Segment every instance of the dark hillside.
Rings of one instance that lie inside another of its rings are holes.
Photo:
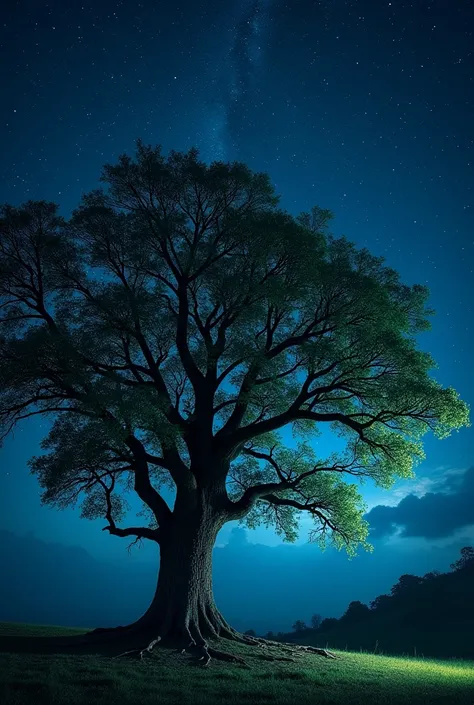
[[[461,550],[461,558],[452,565],[452,572],[441,574],[431,572],[422,577],[404,574],[392,588],[390,595],[381,595],[372,602],[369,608],[359,602],[351,602],[344,615],[339,619],[323,620],[320,629],[306,629],[279,637],[285,640],[293,640],[301,643],[342,649],[359,650],[390,654],[422,655],[426,657],[449,658],[474,658],[474,548],[466,547]]]

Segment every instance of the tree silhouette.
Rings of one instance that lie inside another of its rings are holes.
[[[393,602],[393,598],[389,595],[383,594],[376,597],[370,604],[370,610],[388,611],[392,608]]]
[[[321,626],[322,618],[320,614],[313,614],[311,618],[311,626],[313,629],[317,629]]]
[[[434,570],[427,573],[423,576],[423,580],[428,582],[429,581],[435,580],[437,578],[441,575],[441,572],[437,570]]]
[[[409,650],[415,642],[420,645],[425,655],[442,658],[452,656],[471,658],[474,654],[471,635],[474,622],[474,607],[472,597],[474,593],[474,570],[469,569],[473,564],[470,551],[462,551],[463,562],[453,564],[453,572],[445,573],[431,571],[422,578],[406,574],[400,577],[392,589],[392,595],[379,595],[370,604],[370,611],[362,602],[352,601],[341,619],[329,618],[323,620],[316,639],[325,640],[326,633],[332,631],[329,638],[334,648],[374,649],[373,635],[377,634],[377,644],[387,653],[400,654]],[[433,623],[437,628],[432,630]]]
[[[362,621],[368,618],[370,614],[370,610],[368,606],[364,604],[359,601],[352,601],[349,605],[341,620],[347,622],[355,622]]]
[[[296,620],[296,622],[292,625],[292,629],[297,632],[299,632],[303,631],[307,629],[307,626],[304,621],[300,620]]]
[[[244,525],[271,524],[288,542],[296,539],[299,513],[306,512],[315,520],[309,539],[331,543],[353,555],[359,545],[369,549],[363,503],[356,485],[342,479],[368,477],[385,489],[398,477],[411,477],[413,464],[423,458],[421,436],[431,428],[439,438],[468,423],[468,409],[452,388],[444,388],[428,375],[434,360],[415,346],[415,335],[429,328],[426,287],[402,285],[396,272],[370,253],[327,233],[331,213],[318,207],[296,218],[281,210],[267,174],[252,173],[244,164],[201,163],[196,150],[163,156],[161,151],[138,142],[135,158],[122,154],[117,164],[104,166],[101,188],[86,195],[68,222],[59,216],[57,205],[42,201],[3,207],[0,216],[0,420],[4,439],[21,419],[45,414],[55,420],[41,446],[46,453],[29,461],[42,489],[42,502],[64,509],[82,500],[82,517],[107,521],[104,529],[114,536],[158,543],[161,557],[157,591],[146,613],[126,630],[200,645],[208,661],[207,636],[248,641],[228,624],[214,603],[211,574],[212,549],[218,532],[226,522],[238,520]],[[320,459],[305,441],[326,424],[346,440],[345,451]],[[144,524],[123,526],[127,513],[126,492],[132,492],[142,501]],[[296,449],[283,447],[279,431],[288,426],[303,439]],[[163,487],[175,495],[172,507],[164,498]]]
[[[453,571],[468,569],[474,569],[474,547],[470,546],[466,546],[461,549],[461,557],[450,566]]]
[[[399,579],[397,583],[392,587],[391,592],[392,596],[397,597],[401,595],[413,593],[423,582],[423,578],[414,575],[408,574],[403,574]]]
[[[324,618],[321,623],[320,627],[320,631],[324,632],[333,629],[339,622],[338,618],[330,617],[328,618]]]

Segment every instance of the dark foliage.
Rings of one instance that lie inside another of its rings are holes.
[[[341,621],[349,623],[359,622],[365,620],[370,613],[368,606],[364,604],[359,601],[352,601],[349,605],[346,611],[342,617],[341,616]]]
[[[329,617],[322,620],[320,628],[320,631],[325,631],[323,632],[329,631],[335,627],[339,622],[338,618],[333,617]]]
[[[307,629],[307,626],[304,621],[300,620],[298,620],[292,625],[292,629],[296,632],[301,632]]]
[[[469,546],[461,548],[461,558],[454,563],[450,566],[453,571],[466,570],[474,571],[474,547]]]
[[[418,643],[425,655],[444,657],[449,656],[474,657],[474,648],[470,634],[474,626],[474,547],[463,547],[461,551],[461,557],[451,565],[452,572],[444,573],[433,571],[421,577],[404,573],[392,588],[390,595],[385,594],[377,596],[368,606],[358,601],[352,601],[341,618],[324,618],[318,630],[307,630],[308,634],[317,633],[317,642],[329,639],[333,648],[382,648],[387,652],[397,653],[415,649]],[[454,643],[446,644],[447,634]],[[286,636],[296,637],[294,633]]]

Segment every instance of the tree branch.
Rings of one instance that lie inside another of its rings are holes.
[[[286,483],[289,479],[289,477],[284,475],[279,465],[273,456],[273,451],[276,446],[273,446],[269,454],[257,451],[252,448],[243,448],[242,451],[243,453],[251,456],[256,458],[265,460],[272,465],[280,480],[282,482]]]
[[[362,440],[366,441],[363,431],[374,424],[379,418],[375,417],[364,423],[356,421],[351,416],[340,413],[318,413],[313,411],[301,409],[293,410],[291,406],[287,411],[272,418],[237,429],[235,431],[225,433],[223,428],[216,435],[217,444],[222,451],[228,455],[232,456],[236,448],[240,447],[245,443],[261,435],[278,429],[294,421],[301,419],[309,420],[317,422],[338,422],[351,428],[358,433]]]
[[[165,469],[169,470],[169,464],[164,460],[166,459],[156,456],[152,455],[146,451],[145,456],[146,462],[155,465],[159,466]]]
[[[261,499],[275,506],[287,506],[292,507],[300,511],[305,511],[316,517],[321,521],[323,528],[328,527],[333,531],[341,534],[346,539],[346,534],[338,529],[338,528],[326,515],[321,512],[321,504],[317,502],[309,503],[302,503],[296,500],[289,498],[282,498],[271,494],[261,496]],[[346,540],[350,540],[348,536]]]
[[[196,395],[201,391],[204,380],[204,376],[197,366],[190,352],[187,339],[188,331],[188,316],[189,312],[188,307],[187,286],[186,282],[180,281],[178,289],[179,305],[176,336],[176,344],[180,358],[186,373],[192,385]]]
[[[216,387],[220,386],[220,385],[228,374],[241,364],[245,362],[245,358],[241,358],[236,360],[232,363],[225,369],[223,371],[217,378],[216,383]]]
[[[138,538],[147,538],[160,544],[160,529],[153,529],[145,527],[130,527],[123,529],[118,527],[113,523],[103,528],[102,531],[108,531],[112,535],[123,537],[135,536]]]
[[[162,525],[170,522],[172,517],[172,513],[168,505],[164,499],[152,485],[150,480],[147,462],[147,454],[142,443],[131,433],[125,441],[135,457],[133,464],[135,481],[134,488],[138,495],[142,500],[153,512],[159,524]]]
[[[101,485],[104,490],[106,498],[106,509],[105,516],[109,524],[101,530],[105,531],[109,531],[109,533],[120,537],[135,536],[138,538],[147,538],[159,543],[160,535],[161,531],[145,527],[131,527],[124,529],[117,527],[113,516],[111,496],[115,486],[115,476],[111,477],[110,488],[103,479],[104,476],[99,477],[97,472],[93,472],[96,482]]]
[[[286,478],[280,470],[278,475],[284,478],[280,482],[270,483],[263,483],[247,488],[240,499],[236,502],[229,501],[227,508],[228,515],[233,519],[237,519],[241,518],[247,514],[257,500],[262,499],[268,494],[290,489],[297,489],[299,484],[309,477],[318,472],[335,469],[333,468],[315,467],[292,479]]]
[[[243,418],[248,407],[248,402],[246,396],[252,388],[261,366],[258,362],[257,364],[251,364],[242,382],[234,409],[223,427],[219,432],[223,435],[233,431],[237,429]]]
[[[294,372],[299,367],[304,364],[304,360],[300,359],[291,368],[280,373],[262,378],[257,378],[255,381],[255,385],[265,384],[276,380],[281,379]]]

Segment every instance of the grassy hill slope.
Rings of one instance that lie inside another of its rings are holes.
[[[298,634],[286,634],[283,640],[309,645],[340,649],[361,650],[381,654],[419,656],[444,659],[457,658],[474,660],[474,620],[455,620],[433,621],[429,623],[411,623],[402,622],[398,615],[391,615],[354,624],[341,624],[326,632],[321,632],[310,629]]]
[[[335,652],[338,658],[332,661],[312,654],[301,654],[296,662],[269,662],[262,659],[262,649],[224,642],[225,649],[244,657],[250,667],[213,661],[208,668],[203,668],[188,655],[160,648],[144,661],[117,659],[95,655],[9,653],[7,637],[62,636],[84,632],[76,629],[2,623],[0,627],[0,702],[4,705],[50,704],[71,705],[93,702],[102,705],[117,704],[168,705],[179,702],[183,705],[206,705],[214,702],[232,705],[239,703],[285,705],[291,702],[306,705],[317,703],[323,705],[377,705],[412,705],[445,704],[471,705],[474,701],[474,662],[425,660],[410,658],[396,658],[364,653]]]

